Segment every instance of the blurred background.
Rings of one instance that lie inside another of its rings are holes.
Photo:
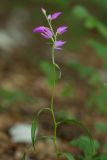
[[[56,61],[59,65],[62,71],[62,79],[57,83],[55,95],[55,113],[58,121],[67,118],[75,118],[82,122],[87,128],[89,128],[95,140],[95,146],[97,155],[101,158],[97,160],[107,160],[107,0],[58,0],[54,1],[46,0],[1,0],[0,3],[0,159],[5,160],[20,160],[25,149],[28,155],[28,160],[51,160],[55,159],[53,154],[54,150],[52,142],[47,140],[37,142],[37,150],[35,153],[31,148],[27,150],[31,142],[30,135],[30,128],[32,119],[39,109],[49,106],[52,93],[52,86],[53,78],[51,60],[51,48],[47,41],[43,39],[40,35],[32,33],[32,31],[36,26],[43,25],[47,25],[46,21],[41,11],[41,7],[45,8],[49,14],[60,10],[63,14],[59,18],[54,21],[53,26],[56,28],[61,25],[68,25],[68,30],[61,39],[68,42],[64,46],[62,51],[55,54]],[[84,129],[79,128],[76,126],[64,125],[58,128],[58,144],[61,150],[72,153],[76,160],[84,160],[80,158],[86,154],[90,147],[89,140],[84,131]],[[39,122],[40,122],[38,135],[52,135],[53,131],[52,121],[51,117],[47,112],[41,115]],[[85,146],[89,146],[87,150],[84,150]]]

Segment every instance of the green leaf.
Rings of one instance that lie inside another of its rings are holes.
[[[72,154],[70,153],[61,153],[61,156],[65,157],[67,160],[75,160]]]
[[[92,146],[90,143],[90,139],[89,138],[85,136],[82,136],[70,142],[70,144],[76,147],[78,147],[82,150],[83,150],[85,157],[93,157],[93,153]],[[94,140],[93,141],[93,146],[95,150],[95,153],[99,147],[99,145],[98,141]]]
[[[97,19],[92,16],[89,16],[86,20],[84,26],[85,24],[85,27],[89,29],[93,29],[97,27],[98,25],[99,24]]]
[[[37,119],[39,117],[42,112],[49,112],[47,111],[51,112],[51,109],[49,108],[42,108],[44,109],[40,109],[37,114]]]
[[[37,131],[37,120],[34,118],[32,122],[31,130],[31,134],[32,144],[35,150],[35,144]]]
[[[94,142],[92,136],[90,132],[82,123],[77,120],[73,119],[68,119],[64,120],[60,122],[57,123],[57,127],[58,126],[63,123],[68,124],[73,124],[78,126],[83,129],[89,138],[90,142],[90,144],[93,155],[95,154]]]

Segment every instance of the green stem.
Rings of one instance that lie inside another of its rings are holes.
[[[56,74],[55,65],[54,53],[55,47],[55,43],[57,39],[57,33],[54,33],[53,26],[52,28],[51,22],[47,17],[46,13],[45,15],[44,13],[45,16],[51,31],[53,35],[53,37],[51,39],[53,43],[52,50],[52,57],[53,71],[54,76],[53,89],[51,100],[51,104],[50,108],[52,115],[54,127],[54,142],[56,153],[57,154],[58,154],[57,145],[57,141],[56,143],[57,139],[57,124],[55,116],[54,107],[54,97],[56,82],[56,76],[55,78]]]
[[[57,136],[57,124],[54,111],[54,97],[56,82],[55,77],[56,73],[55,68],[54,62],[55,64],[54,59],[54,46],[53,44],[52,51],[52,60],[53,64],[52,62],[53,66],[53,70],[54,78],[53,87],[53,91],[51,99],[51,106],[50,107],[53,119],[54,127],[54,142],[56,151],[57,153],[57,146],[56,142]]]

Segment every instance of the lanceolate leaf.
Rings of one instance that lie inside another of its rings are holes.
[[[39,117],[42,112],[51,112],[50,108],[43,108],[39,110],[37,114],[37,119]]]
[[[35,150],[35,143],[36,139],[37,127],[37,120],[34,118],[32,122],[31,130],[31,134],[32,144]]]
[[[89,137],[85,136],[81,136],[81,137],[75,139],[70,142],[71,145],[75,147],[77,147],[84,152],[84,156],[87,157],[91,157],[91,160],[93,156],[92,147],[90,144],[90,140]],[[93,140],[94,144],[95,153],[94,157],[95,156],[100,146],[98,142],[99,141]]]
[[[37,135],[37,121],[39,117],[42,112],[49,112],[47,111],[51,112],[50,108],[43,108],[42,110],[41,108],[37,114],[37,118],[35,118],[32,120],[31,133],[32,144],[35,150],[35,143]],[[45,140],[45,137],[44,138]]]
[[[67,160],[75,160],[71,153],[61,153],[61,156],[65,157]]]
[[[87,135],[90,139],[90,143],[92,150],[93,156],[95,152],[93,139],[91,134],[89,130],[80,122],[78,120],[72,119],[67,119],[63,121],[57,123],[57,127],[58,126],[63,123],[66,124],[71,124],[79,126],[81,128],[85,131]]]

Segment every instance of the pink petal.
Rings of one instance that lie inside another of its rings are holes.
[[[62,48],[58,47],[54,49],[58,50],[62,50]]]
[[[34,27],[33,32],[38,32],[39,33],[44,32],[44,31],[46,27],[42,26],[40,26],[35,28]]]
[[[41,33],[42,36],[47,39],[50,39],[50,37],[44,33]]]
[[[63,41],[59,40],[55,42],[55,47],[58,48],[63,46],[66,42],[67,41]]]
[[[67,28],[69,27],[65,26],[59,26],[61,27],[57,28],[57,32],[58,34],[62,34],[67,31]]]
[[[51,15],[51,20],[53,20],[60,16],[62,13],[61,12],[57,12]]]

